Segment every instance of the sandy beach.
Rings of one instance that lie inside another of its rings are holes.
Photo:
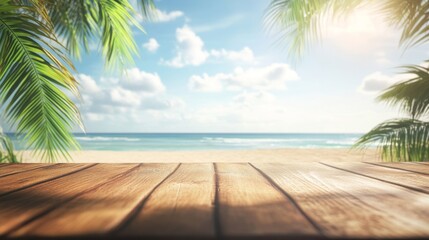
[[[72,162],[79,163],[136,163],[159,162],[163,163],[172,162],[318,162],[325,161],[346,162],[379,161],[381,160],[374,149],[369,149],[364,152],[355,150],[345,149],[264,149],[262,150],[217,150],[185,151],[77,151],[71,152]],[[24,162],[38,162],[38,160],[31,156],[31,152],[20,152]],[[63,158],[60,162],[66,162]]]

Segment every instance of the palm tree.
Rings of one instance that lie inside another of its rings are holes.
[[[429,0],[423,0],[325,0],[273,0],[270,5],[266,14],[266,22],[270,31],[277,33],[280,41],[288,40],[290,53],[294,56],[301,57],[310,42],[320,40],[322,34],[320,27],[322,21],[344,16],[364,4],[371,5],[393,26],[402,29],[400,44],[404,49],[417,45],[429,42],[428,26],[429,16]],[[389,120],[375,127],[356,142],[355,147],[363,148],[377,144],[383,159],[394,161],[424,161],[429,159],[429,123],[422,120],[429,113],[429,76],[428,69],[420,66],[405,66],[405,72],[416,76],[406,81],[396,84],[387,89],[379,98],[380,101],[385,101],[393,105],[399,105],[401,109],[408,113],[411,118]]]
[[[428,116],[429,110],[429,68],[416,65],[417,66],[407,66],[404,73],[415,76],[407,80],[394,85],[385,90],[378,98],[378,100],[387,102],[393,105],[398,105],[403,111],[409,115],[409,118],[388,120],[380,124],[364,135],[356,142],[355,147],[364,148],[377,143],[383,159],[394,161],[427,161],[429,158],[429,122],[423,120]]]
[[[106,67],[110,69],[122,68],[127,64],[132,63],[133,58],[137,53],[137,48],[133,38],[132,27],[135,26],[143,30],[136,19],[136,12],[128,0],[0,0],[0,104],[3,118],[11,125],[22,138],[27,147],[34,149],[37,155],[48,161],[53,161],[60,156],[69,156],[67,151],[71,149],[78,149],[79,145],[71,132],[72,128],[76,126],[84,129],[78,109],[67,93],[70,93],[78,97],[78,83],[73,75],[75,70],[71,58],[80,58],[83,51],[87,52],[89,41],[100,41]],[[12,145],[6,135],[0,133],[0,145],[7,149],[0,156],[1,161],[15,161]],[[144,17],[149,18],[154,11],[154,6],[152,0],[139,0],[140,10]]]

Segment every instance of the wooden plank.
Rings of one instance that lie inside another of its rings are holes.
[[[132,236],[175,238],[180,237],[185,239],[190,238],[206,239],[215,237],[215,232],[213,218],[213,205],[215,189],[214,174],[213,164],[205,163],[199,164],[182,164],[174,174],[172,175],[158,188],[151,195],[140,211],[135,216],[129,224],[120,232],[120,236],[126,238]]]
[[[55,237],[91,235],[99,235],[106,234],[116,228],[139,203],[148,196],[153,189],[171,173],[174,171],[178,164],[144,164],[132,171],[98,188],[81,195],[69,202],[48,213],[48,214],[13,232],[10,236]]]
[[[137,166],[136,164],[100,164],[72,174],[19,191],[0,197],[0,237],[19,228],[24,225],[29,223],[67,202],[79,195],[94,188],[119,175]],[[97,201],[97,199],[84,199],[81,203],[93,201]]]
[[[231,238],[238,237],[262,237],[266,239],[280,236],[318,238],[319,234],[314,225],[311,224],[294,203],[289,200],[285,195],[276,189],[259,173],[248,164],[215,163],[218,182],[218,218],[221,237]]]
[[[429,176],[418,174],[413,173],[408,171],[382,167],[363,163],[353,163],[355,162],[344,163],[333,162],[326,165],[328,165],[352,172],[356,174],[360,174],[376,179],[408,188],[413,190],[422,192],[429,193]]]
[[[427,195],[416,192],[393,185],[321,165],[313,164],[258,164],[254,165],[271,177],[279,186],[290,194],[300,205],[307,214],[318,223],[325,235],[332,237],[373,238],[427,237],[429,233],[428,225],[429,221],[427,206],[429,199]]]
[[[25,171],[20,173],[7,176],[1,178],[0,185],[0,196],[8,194],[11,192],[19,190],[48,180],[57,178],[70,173],[78,171],[81,169],[89,167],[94,164],[53,164],[51,165],[44,165],[43,167],[39,168],[29,171]]]
[[[46,166],[48,164],[2,164],[0,168],[0,177],[8,176],[22,172],[28,171]]]
[[[270,163],[254,163],[253,165],[269,176],[275,183],[294,198],[301,207],[318,225],[326,236],[331,237],[372,238],[402,238],[425,237],[429,236],[429,211],[427,207],[429,203],[429,199],[427,195],[365,177],[342,171],[316,163],[292,164]]]
[[[378,163],[368,162],[368,164],[376,165],[385,167],[390,168],[396,169],[409,171],[415,173],[427,175],[429,175],[429,165],[422,165],[417,163],[411,162],[404,162],[382,163]]]

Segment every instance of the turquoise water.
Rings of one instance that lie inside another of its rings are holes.
[[[89,133],[87,134],[76,134],[77,139],[81,145],[83,150],[103,150],[126,151],[151,150],[168,150],[172,151],[179,150],[216,150],[239,149],[257,149],[280,148],[349,148],[362,134],[280,134],[226,133]],[[16,142],[16,136],[13,137]],[[18,149],[21,148],[18,143]]]

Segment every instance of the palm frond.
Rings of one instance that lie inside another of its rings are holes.
[[[1,128],[0,129],[0,163],[17,163],[21,162],[19,161],[17,156],[14,151],[14,147],[12,142],[10,138],[4,133],[3,132]]]
[[[70,71],[72,66],[65,55],[63,50],[58,48],[59,44],[56,39],[50,26],[31,14],[36,10],[31,6],[12,6],[8,0],[0,0],[0,102],[4,107],[4,115],[6,119],[16,130],[18,134],[23,134],[28,147],[34,149],[44,159],[51,161],[60,156],[68,156],[67,150],[79,148],[78,144],[70,132],[73,126],[77,125],[81,126],[80,114],[77,108],[64,91],[69,91],[77,95],[77,84]]]
[[[133,55],[137,55],[137,48],[133,36],[131,25],[139,26],[138,21],[131,15],[132,7],[128,1],[124,0],[110,1],[112,0],[100,0],[98,3],[98,11],[97,22],[101,29],[102,52],[106,60],[106,64],[107,68],[114,68],[118,66],[121,68],[127,63],[133,63]]]
[[[320,39],[322,33],[321,30],[321,25],[324,20],[345,16],[352,10],[359,6],[364,1],[360,0],[350,0],[346,1],[340,0],[272,0],[265,14],[265,24],[269,32],[272,32],[278,35],[280,42],[286,40],[289,46],[290,53],[295,56],[301,57],[306,49],[308,48],[309,44]]]
[[[429,40],[429,24],[428,26],[429,18],[429,2],[425,0],[387,0],[383,2],[381,9],[383,14],[386,18],[392,25],[402,29],[400,44],[406,48],[407,48],[424,43]]]
[[[381,94],[378,98],[378,100],[387,102],[392,105],[399,105],[400,108],[406,111],[406,113],[410,114],[412,118],[419,118],[423,115],[429,113],[429,69],[418,65],[414,65],[412,66],[408,66],[402,67],[405,69],[404,73],[414,76],[410,79],[396,84],[390,87]]]
[[[320,40],[321,32],[321,25],[324,20],[341,16],[345,16],[353,10],[365,3],[380,11],[380,15],[386,19],[391,25],[402,30],[400,41],[400,45],[406,49],[413,46],[425,43],[429,41],[429,1],[423,0],[377,0],[379,1],[370,0],[272,0],[266,12],[265,19],[269,30],[273,30],[279,34],[279,40],[284,42],[286,40],[289,45],[290,54],[300,57],[309,44],[316,40]]]
[[[139,0],[137,2],[140,9],[141,16],[142,16],[144,20],[149,20],[149,21],[153,20],[157,18],[157,14],[156,7],[153,1],[154,0]]]
[[[77,84],[70,71],[74,68],[68,57],[68,53],[79,59],[83,50],[88,51],[89,41],[101,39],[102,52],[106,60],[106,66],[111,69],[118,66],[123,68],[126,63],[132,63],[133,56],[138,54],[131,27],[136,26],[143,30],[134,17],[135,13],[128,0],[78,0],[74,1],[64,0],[0,0],[0,103],[5,118],[10,124],[23,138],[29,148],[35,149],[43,158],[51,161],[61,155],[68,156],[67,150],[79,148],[78,144],[70,132],[73,127],[77,125],[83,129],[78,109],[68,96],[67,91],[78,95]],[[144,17],[149,18],[155,9],[152,0],[140,0],[139,4]]]
[[[133,36],[132,27],[136,27],[141,30],[144,31],[134,16],[136,12],[127,0],[102,0],[98,1],[80,0],[71,1],[65,0],[47,0],[47,8],[56,32],[61,39],[64,39],[66,47],[73,56],[80,60],[82,51],[88,51],[89,41],[96,42],[101,39],[102,52],[105,58],[107,69],[114,69],[118,66],[122,71],[123,66],[127,64],[133,63],[133,58],[137,53],[137,48]],[[155,6],[152,0],[140,0],[138,2],[143,18],[150,20],[154,17],[156,12]]]
[[[425,122],[413,119],[396,119],[387,121],[380,124],[364,135],[355,143],[354,148],[366,148],[372,146],[377,145],[381,153],[382,159],[389,161],[429,161],[429,122]]]
[[[82,0],[69,1],[59,0],[46,0],[46,6],[56,34],[65,42],[65,46],[71,55],[80,60],[82,51],[88,52],[89,41],[94,35],[94,31],[96,28],[96,24],[91,13],[94,4],[92,1]]]
[[[34,17],[38,18],[46,24],[52,26],[52,22],[45,4],[45,0],[16,0],[12,2],[10,2],[16,5],[23,6],[32,6],[32,7],[31,11],[27,11],[26,14],[30,14]],[[21,10],[21,11],[25,11],[25,8]]]

